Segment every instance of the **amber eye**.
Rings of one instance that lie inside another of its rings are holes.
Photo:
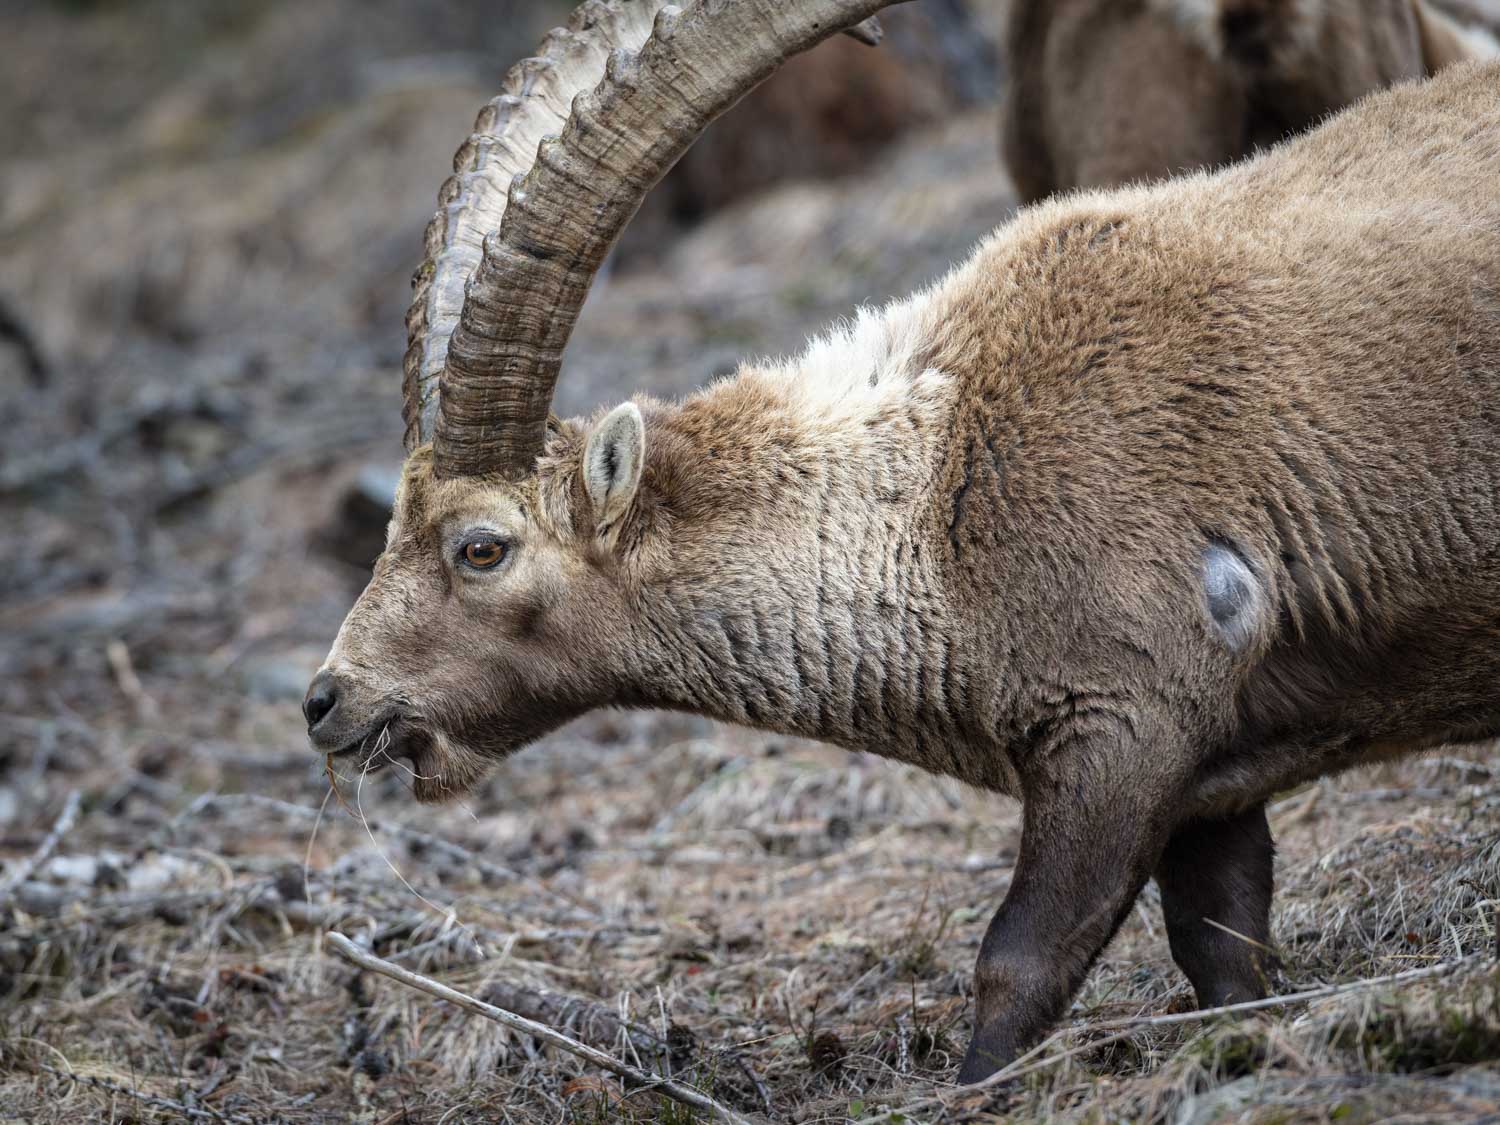
[[[469,541],[464,545],[462,554],[465,564],[477,569],[489,569],[500,563],[506,556],[507,548],[504,542],[491,538],[483,538]]]

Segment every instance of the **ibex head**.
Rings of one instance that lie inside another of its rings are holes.
[[[408,455],[384,552],[307,694],[304,709],[315,748],[362,765],[410,757],[419,798],[433,800],[471,788],[490,762],[591,708],[611,703],[696,706],[703,701],[670,658],[675,625],[644,601],[643,585],[671,578],[682,591],[726,568],[731,574],[712,584],[724,599],[755,602],[760,585],[781,579],[723,557],[723,536],[712,551],[698,543],[701,513],[715,504],[716,481],[681,482],[669,513],[658,502],[673,473],[671,446],[691,416],[654,435],[647,424],[654,407],[626,403],[592,424],[557,421],[549,411],[562,353],[597,269],[642,200],[706,125],[792,55],[842,30],[873,36],[870,17],[889,0],[701,1],[682,12],[657,0],[591,0],[506,77],[505,92],[485,106],[442,191],[408,315],[404,389]],[[745,440],[763,441],[766,418],[755,418]],[[724,704],[725,717],[747,717],[742,706]],[[754,521],[742,511],[727,522]]]

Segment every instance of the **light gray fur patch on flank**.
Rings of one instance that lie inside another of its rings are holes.
[[[1244,557],[1230,546],[1221,542],[1213,542],[1204,549],[1202,560],[1202,578],[1208,612],[1214,627],[1229,648],[1236,653],[1243,651],[1253,638],[1264,600],[1260,582]]]

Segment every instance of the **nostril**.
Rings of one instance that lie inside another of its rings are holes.
[[[321,672],[313,680],[305,697],[302,708],[309,727],[316,727],[336,706],[338,701],[337,686],[333,676],[327,672]]]

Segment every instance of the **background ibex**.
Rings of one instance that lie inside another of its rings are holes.
[[[1007,89],[1003,107],[1002,152],[1018,191],[1025,202],[1077,187],[1109,187],[1227,163],[1308,127],[1375,89],[1433,74],[1450,63],[1500,55],[1500,46],[1489,29],[1456,18],[1427,0],[1016,0],[1009,15]]]
[[[1204,1005],[1261,995],[1267,970],[1272,847],[1263,802],[1279,788],[1408,748],[1496,733],[1500,629],[1493,606],[1500,533],[1500,66],[1468,66],[1371,98],[1306,137],[1221,173],[1028,210],[933,288],[837,327],[794,360],[755,363],[682,403],[629,402],[588,423],[548,416],[561,356],[596,269],[645,193],[708,122],[787,57],[877,12],[883,0],[745,0],[672,9],[624,0],[584,5],[484,110],[441,196],[410,316],[405,388],[409,454],[385,551],[304,701],[315,748],[355,766],[411,758],[418,797],[436,801],[473,787],[489,763],[586,710],[609,705],[680,709],[880,752],[1024,799],[1025,820],[1017,871],[978,956],[976,1030],[960,1078],[987,1076],[1055,1022],[1149,877],[1160,884],[1173,953]]]

